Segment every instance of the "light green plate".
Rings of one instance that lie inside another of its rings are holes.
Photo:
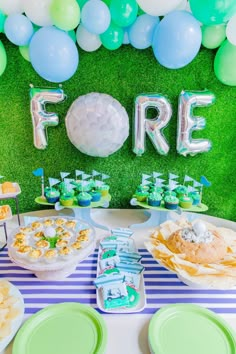
[[[150,322],[148,333],[149,345],[152,353],[159,354],[236,354],[236,345],[235,334],[228,324],[220,317],[211,311],[196,305],[181,304],[165,306],[162,309],[155,313]]]
[[[62,304],[51,305],[40,311],[27,320],[16,335],[13,346],[12,354],[79,354],[77,353],[85,354],[104,354],[107,340],[107,329],[103,318],[99,313],[89,306],[77,303],[60,303]]]

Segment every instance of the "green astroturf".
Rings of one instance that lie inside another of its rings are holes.
[[[213,64],[215,52],[202,48],[195,60],[186,67],[178,70],[169,70],[159,65],[155,59],[151,49],[140,51],[125,45],[114,53],[102,48],[93,53],[86,53],[80,50],[80,62],[76,74],[69,80],[63,84],[63,88],[68,97],[65,102],[55,105],[48,105],[47,110],[58,113],[60,120],[59,126],[48,129],[48,147],[43,152],[34,148],[30,110],[29,84],[40,87],[57,87],[57,84],[50,83],[39,77],[29,62],[25,61],[19,52],[18,47],[11,44],[2,36],[7,53],[8,61],[6,70],[0,79],[0,175],[6,176],[2,181],[18,181],[22,190],[19,199],[21,213],[42,208],[33,201],[41,193],[40,178],[32,176],[32,170],[42,166],[45,171],[45,178],[51,177],[58,178],[61,171],[73,172],[72,177],[76,168],[89,173],[94,169],[111,176],[109,183],[111,187],[112,200],[110,204],[111,208],[130,208],[129,202],[137,184],[141,183],[141,174],[156,171],[163,172],[165,178],[169,171],[182,177],[187,174],[198,180],[204,174],[212,183],[211,188],[203,188],[203,202],[209,206],[208,214],[236,221],[236,185],[235,181],[236,169],[235,165],[236,151],[235,147],[236,109],[236,87],[225,86],[218,81],[213,72]],[[130,118],[130,135],[120,150],[106,158],[90,157],[79,152],[68,139],[65,126],[65,116],[72,102],[79,96],[92,92],[109,93],[126,108]],[[168,96],[173,108],[173,115],[169,125],[165,130],[165,135],[170,145],[169,155],[160,157],[147,137],[146,144],[146,153],[141,157],[137,157],[132,151],[132,136],[134,100],[138,94],[151,92],[161,93]],[[193,156],[183,157],[176,152],[177,108],[179,93],[183,90],[202,90],[206,88],[210,90],[216,95],[216,103],[209,107],[196,109],[193,114],[205,117],[207,122],[206,129],[194,133],[194,137],[206,138],[212,141],[213,147],[210,152]],[[14,207],[13,201],[1,201],[1,204],[8,203]]]

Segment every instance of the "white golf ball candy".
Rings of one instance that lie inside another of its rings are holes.
[[[193,224],[193,228],[194,232],[198,235],[204,234],[207,230],[207,228],[204,222],[200,220],[198,221],[197,221]]]
[[[47,227],[46,229],[45,227],[44,234],[46,237],[55,237],[56,235],[56,230],[52,227]]]
[[[129,135],[129,117],[124,107],[120,103],[110,95],[98,93],[89,93],[89,94],[81,96],[73,102],[68,112],[65,120],[68,137],[74,146],[83,153],[91,156],[102,157],[106,157],[119,150]]]

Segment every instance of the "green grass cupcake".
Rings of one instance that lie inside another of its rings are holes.
[[[185,196],[181,196],[179,200],[180,206],[182,208],[186,209],[190,209],[192,207],[193,203],[193,199],[190,197],[186,195]]]
[[[72,206],[74,201],[74,193],[67,192],[67,193],[62,194],[60,197],[60,204],[64,206]]]
[[[164,202],[165,208],[172,210],[174,210],[178,208],[179,200],[177,197],[173,196],[169,195],[171,196],[167,196],[164,198]]]
[[[146,201],[149,194],[147,191],[136,191],[135,194],[136,199],[140,202],[144,202]]]
[[[161,194],[156,192],[153,192],[148,195],[147,201],[148,205],[156,207],[160,206],[162,198]]]

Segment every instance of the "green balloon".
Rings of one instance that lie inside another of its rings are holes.
[[[222,25],[208,26],[204,25],[201,27],[202,33],[202,45],[207,48],[210,49],[214,49],[219,47],[225,39],[226,37],[226,25]]]
[[[110,7],[111,0],[101,0],[109,7]]]
[[[52,0],[50,8],[50,14],[53,24],[59,28],[63,30],[68,31],[72,30],[77,27],[80,21],[80,8],[76,0]]]
[[[189,0],[191,10],[193,14],[199,21],[205,25],[214,25],[226,23],[236,12],[236,0]]]
[[[2,75],[6,68],[7,62],[7,57],[5,49],[2,42],[0,40],[0,76]]]
[[[0,10],[0,32],[4,32],[4,24],[6,19],[6,15]]]
[[[219,81],[226,85],[232,86],[236,86],[236,64],[235,66],[236,60],[236,46],[232,45],[228,40],[225,40],[218,50],[215,57],[214,64],[214,68],[215,74]]]
[[[70,30],[72,31],[68,31],[67,33],[75,43],[76,41],[76,34],[74,30]]]
[[[103,33],[100,36],[101,41],[104,47],[110,50],[115,50],[119,48],[122,45],[124,36],[124,32],[122,28],[113,23],[111,23],[108,29]]]
[[[83,7],[88,0],[77,0],[77,2],[80,8],[81,11]]]
[[[136,1],[137,0],[111,0],[110,6],[111,18],[114,23],[121,27],[127,27],[131,25],[135,20],[137,16],[138,12],[138,5]]]
[[[29,46],[19,46],[19,50],[21,54],[24,59],[30,62],[29,50]]]

